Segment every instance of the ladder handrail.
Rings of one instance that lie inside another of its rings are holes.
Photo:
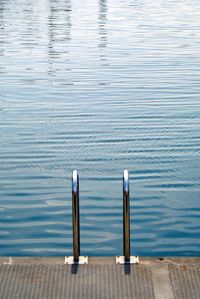
[[[74,262],[77,263],[79,262],[80,250],[80,224],[79,205],[79,176],[77,170],[74,170],[72,174],[72,209],[73,217],[72,215],[73,229],[73,250]]]
[[[125,262],[129,262],[131,254],[130,253],[130,205],[129,186],[129,177],[128,170],[124,170],[123,177],[123,252],[125,260]]]

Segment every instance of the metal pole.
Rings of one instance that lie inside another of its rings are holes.
[[[128,170],[124,170],[123,179],[123,250],[125,262],[130,262],[130,207],[129,188],[129,181]]]
[[[75,170],[74,169],[72,176],[72,201],[73,223],[73,252],[74,262],[77,263],[79,262],[80,250],[80,229],[79,210],[79,176],[77,171]]]

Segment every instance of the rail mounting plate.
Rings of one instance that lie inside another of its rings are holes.
[[[129,262],[125,261],[125,257],[123,256],[116,256],[116,264],[139,264],[139,257],[137,256],[130,256],[130,260],[128,261]]]
[[[66,256],[65,259],[65,264],[81,264],[79,265],[84,264],[88,264],[88,256],[79,256],[79,260],[78,262],[74,262],[74,257],[72,256]]]

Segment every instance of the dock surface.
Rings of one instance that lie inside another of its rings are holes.
[[[120,265],[115,265],[115,258],[89,258],[89,264],[85,265],[73,266],[64,264],[64,257],[54,258],[31,258],[24,257],[20,258],[0,258],[0,299],[75,299],[115,299],[113,298],[125,299],[200,299],[200,258],[177,258],[171,259],[165,258],[161,259],[153,258],[140,258],[140,264],[128,266]]]

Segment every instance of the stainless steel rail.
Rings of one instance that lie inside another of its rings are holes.
[[[86,256],[80,256],[80,222],[79,203],[79,176],[77,170],[74,170],[72,174],[72,214],[73,234],[73,256],[66,256],[65,259],[65,264],[70,264],[78,266],[78,264],[88,264],[88,257]]]
[[[79,176],[77,171],[75,169],[72,174],[72,213],[73,213],[72,217],[73,225],[73,252],[74,262],[77,263],[79,262],[80,250],[80,224],[79,205]]]
[[[131,256],[130,243],[130,198],[129,193],[130,195],[129,184],[129,177],[128,170],[124,170],[123,177],[123,256],[116,256],[116,264],[126,264],[124,265],[133,264],[138,264],[139,262],[139,257],[137,256]]]
[[[88,256],[80,256],[80,226],[79,203],[79,176],[77,170],[74,170],[72,174],[72,207],[73,239],[73,256],[69,256],[65,257],[65,264],[88,264]],[[136,256],[131,256],[130,253],[130,208],[129,185],[129,177],[128,170],[124,170],[123,179],[123,256],[116,256],[116,264],[126,264],[139,263],[139,258]]]
[[[128,171],[126,170],[124,170],[123,179],[123,255],[124,253],[125,262],[130,262],[130,206],[129,187],[129,178]]]

